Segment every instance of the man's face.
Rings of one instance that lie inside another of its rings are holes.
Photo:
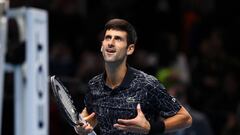
[[[134,50],[134,46],[133,44],[128,46],[127,43],[127,32],[123,31],[115,30],[111,29],[106,31],[104,38],[102,42],[102,46],[101,51],[105,61],[106,62],[112,63],[113,62],[121,62],[125,60],[126,60],[127,56],[128,55],[132,54]]]

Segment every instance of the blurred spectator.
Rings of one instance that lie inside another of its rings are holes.
[[[81,17],[86,17],[87,15],[87,1],[85,0],[52,0],[50,6],[50,10],[57,12],[60,12],[64,14],[65,15],[70,15],[77,14],[83,16]]]
[[[102,57],[98,55],[100,55],[100,53],[98,54],[93,52],[87,51],[84,52],[79,55],[78,64],[78,66],[76,70],[75,78],[76,78],[80,81],[78,81],[80,88],[81,86],[80,90],[84,93],[86,92],[87,88],[87,84],[90,79],[91,78],[95,75],[100,73],[103,69],[102,68],[103,66]]]
[[[208,110],[205,108],[208,103],[209,105],[208,100],[211,99],[215,99],[213,98],[220,94],[219,92],[220,86],[220,82],[222,78],[222,73],[224,73],[226,69],[226,62],[225,53],[222,48],[222,43],[221,39],[217,33],[213,32],[212,31],[211,35],[202,40],[199,46],[199,49],[197,54],[195,54],[195,57],[192,57],[190,62],[191,66],[192,78],[192,86],[194,86],[194,90],[192,91],[192,95],[191,99],[192,99],[193,106],[201,110]],[[203,102],[202,99],[206,99]]]
[[[237,119],[234,121],[232,121],[232,118],[236,118],[235,113],[237,109],[237,104],[240,100],[239,99],[239,85],[235,76],[231,71],[229,71],[224,74],[223,75],[223,80],[220,86],[221,86],[221,90],[220,88],[219,93],[214,99],[208,99],[208,103],[207,108],[212,108],[206,113],[208,113],[212,120],[213,126],[217,133],[220,133],[219,129],[224,129],[225,131],[223,132],[226,132],[226,130],[233,130],[230,128],[235,128],[236,125],[237,127]]]
[[[232,112],[228,113],[226,122],[223,129],[221,131],[221,135],[239,135],[240,133],[240,127],[239,123],[240,124],[237,118],[237,116],[235,112]]]
[[[131,65],[136,66],[148,73],[148,74],[155,75],[157,71],[159,63],[157,62],[159,62],[159,58],[157,53],[147,51],[142,49],[138,49],[133,56],[129,58],[129,64],[133,64]]]
[[[165,37],[166,43],[166,47],[163,51],[164,54],[160,54],[160,60],[159,60],[161,64],[159,64],[159,68],[157,75],[160,75],[159,78],[161,82],[160,76],[167,70],[161,70],[165,68],[171,70],[171,77],[174,77],[174,78],[179,77],[178,79],[180,79],[183,83],[188,84],[190,84],[191,80],[189,64],[187,56],[181,49],[179,46],[179,39],[178,39],[176,34],[174,33],[166,33]],[[165,83],[172,82],[169,80]],[[170,79],[172,80],[171,78]]]
[[[72,52],[71,48],[69,47],[65,41],[57,41],[55,42],[54,42],[50,49],[49,61],[50,73],[52,75],[65,76],[69,76],[73,75],[75,67],[74,60],[72,56],[73,55]]]
[[[178,45],[178,41],[175,34],[171,33],[169,33],[167,37],[167,48],[166,50],[171,57],[168,57],[164,60],[168,60],[168,62],[167,66],[165,66],[159,69],[157,73],[157,77],[166,87],[170,95],[171,95],[177,98],[182,104],[182,105],[186,107],[190,113],[193,119],[193,123],[191,127],[187,129],[173,133],[169,133],[166,135],[193,135],[191,134],[198,135],[213,135],[214,133],[209,121],[208,117],[203,113],[197,110],[193,109],[189,103],[188,98],[189,94],[188,91],[194,91],[191,89],[189,89],[191,85],[191,74],[187,55],[184,52],[180,51],[180,49]]]
[[[171,81],[170,85],[167,86],[168,93],[172,96],[176,97],[180,102],[190,113],[193,119],[193,122],[191,127],[183,130],[172,133],[168,133],[165,135],[212,135],[214,134],[212,128],[206,115],[203,113],[194,109],[189,105],[188,100],[188,96],[187,89],[188,91],[188,86],[181,78],[177,71],[173,71],[176,69],[170,69],[169,72],[169,74],[161,78],[161,82],[162,81],[166,82]]]
[[[234,76],[231,72],[235,74],[237,73],[235,68],[239,66],[232,61],[236,61],[226,53],[223,47],[222,30],[220,29],[212,29],[201,41],[199,47],[198,53],[193,57],[191,59],[192,86],[189,98],[190,100],[190,104],[195,108],[199,110],[204,112],[209,118],[211,124],[213,128],[215,134],[221,134],[220,128],[221,130],[225,125],[221,122],[227,122],[229,117],[228,114],[236,110],[236,106],[239,100],[237,97],[239,97],[239,89]]]
[[[89,81],[89,78],[93,77],[93,76],[101,71],[102,71],[102,66],[103,64],[101,56],[100,55],[102,54],[98,53],[98,54],[94,52],[86,51],[82,53],[79,56],[78,62],[79,64],[77,70],[77,76],[87,82]]]

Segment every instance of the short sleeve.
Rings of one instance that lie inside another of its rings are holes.
[[[174,115],[180,110],[181,106],[179,102],[175,98],[168,94],[166,90],[162,84],[158,82],[156,85],[149,89],[150,93],[149,91],[148,99],[149,99],[152,106],[155,111],[160,112],[161,117],[162,117],[166,118]]]

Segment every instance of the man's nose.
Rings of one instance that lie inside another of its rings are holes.
[[[108,43],[108,47],[113,47],[115,44],[115,40],[113,39],[109,41],[111,42]]]

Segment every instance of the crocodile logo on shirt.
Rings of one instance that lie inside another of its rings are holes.
[[[135,98],[133,97],[128,97],[126,100],[127,103],[132,103],[136,102]]]

